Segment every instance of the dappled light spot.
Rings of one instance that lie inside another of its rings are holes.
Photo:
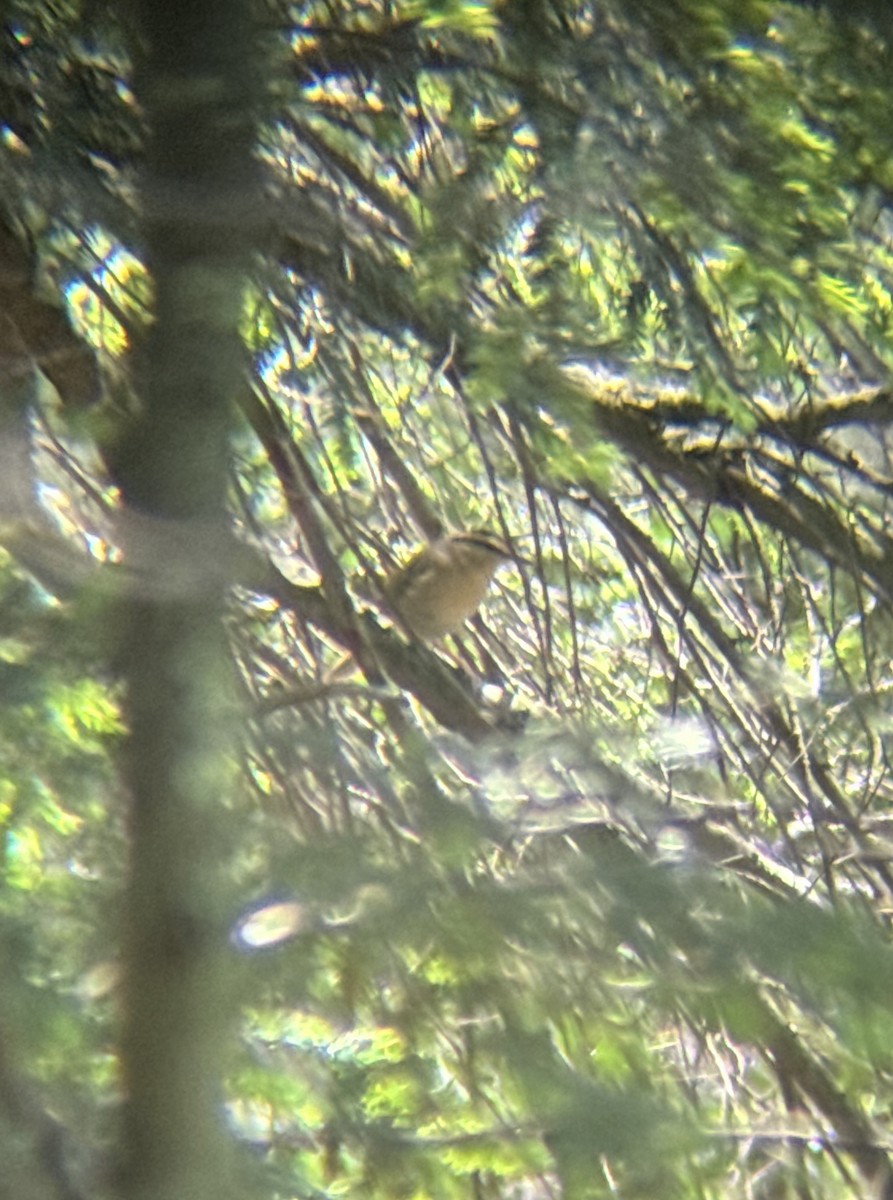
[[[296,936],[308,926],[308,913],[305,906],[294,901],[274,901],[254,908],[238,920],[231,934],[231,941],[237,948],[247,951],[276,947]]]

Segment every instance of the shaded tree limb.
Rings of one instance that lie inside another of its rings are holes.
[[[219,573],[191,572],[188,547],[168,537],[150,571],[159,586],[122,604],[126,634],[121,665],[127,688],[126,774],[131,794],[131,857],[125,912],[122,1063],[126,1097],[119,1193],[128,1200],[220,1200],[237,1190],[220,1113],[220,1084],[233,1012],[226,971],[227,888],[234,837],[226,819],[228,659],[222,625],[224,591]],[[259,201],[251,157],[258,112],[258,61],[249,5],[237,0],[200,1],[183,9],[146,0],[137,10],[140,36],[135,88],[151,129],[141,193],[147,264],[155,285],[154,323],[142,355],[138,390],[143,405],[124,433],[115,460],[126,506],[163,526],[178,522],[224,537],[231,415],[244,368],[239,321]],[[141,536],[124,530],[125,563],[141,564]],[[186,572],[194,586],[189,594],[165,593],[165,582]]]

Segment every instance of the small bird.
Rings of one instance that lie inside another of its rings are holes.
[[[429,543],[385,578],[382,589],[386,599],[397,615],[415,636],[426,641],[433,641],[457,630],[479,607],[496,571],[502,563],[516,557],[504,540],[487,530],[470,530],[446,534]]]

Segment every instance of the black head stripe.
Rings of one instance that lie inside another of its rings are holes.
[[[512,551],[504,541],[497,535],[487,530],[480,529],[452,535],[454,541],[473,545],[490,552],[501,558],[512,557]]]

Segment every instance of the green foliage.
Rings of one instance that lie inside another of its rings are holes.
[[[232,528],[270,570],[242,573],[214,548],[203,568],[230,574],[231,703],[243,717],[207,834],[225,844],[226,972],[238,1005],[237,1033],[219,1094],[257,1195],[388,1198],[872,1196],[889,1173],[889,776],[887,752],[893,546],[889,536],[891,271],[889,31],[873,7],[705,0],[507,4],[268,4],[269,89],[262,151],[270,208],[239,326],[255,371],[231,451]],[[89,1157],[104,1153],[122,1053],[113,1024],[120,892],[129,857],[118,769],[124,732],[115,680],[122,627],[103,583],[55,600],[0,561],[0,959],[0,1032],[22,1050],[13,1070],[37,1090],[37,1114],[57,1113]],[[42,289],[67,306],[74,336],[97,352],[105,373],[104,422],[134,413],[153,296],[131,193],[143,150],[124,30],[104,7],[19,3],[8,20],[0,86],[5,221],[34,259],[33,278],[0,279],[23,346],[8,360],[36,371],[28,485],[73,547],[117,560],[120,448],[73,415],[67,375],[22,315]],[[441,527],[487,527],[515,538],[519,559],[500,570],[483,612],[414,691],[395,667],[380,576]],[[145,587],[148,612],[166,530],[135,577],[113,572],[110,590]],[[12,1165],[43,1162],[28,1124],[8,1131]],[[328,672],[367,633],[366,681]],[[468,709],[436,708],[452,680],[483,725],[463,725]],[[17,1093],[0,1066],[0,1110]],[[11,492],[1,533],[21,515]],[[343,583],[359,622],[344,618]]]

